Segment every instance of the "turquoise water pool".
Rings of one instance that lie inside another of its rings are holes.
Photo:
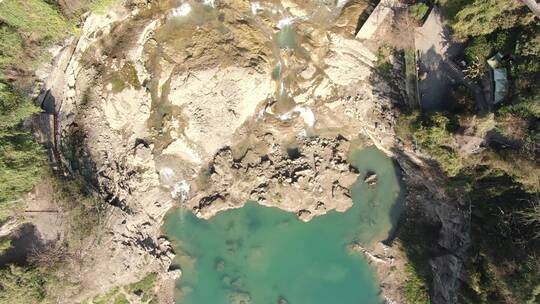
[[[175,245],[177,261],[183,273],[177,284],[177,303],[190,304],[217,304],[240,303],[271,304],[281,303],[298,304],[368,304],[381,303],[378,284],[368,263],[362,255],[347,248],[350,243],[356,241],[367,243],[384,239],[390,232],[397,219],[403,196],[399,181],[399,174],[393,161],[374,147],[353,153],[350,161],[360,172],[360,176],[352,190],[354,206],[344,213],[330,212],[307,223],[299,221],[294,214],[252,203],[240,209],[223,212],[208,221],[197,218],[189,212],[178,210],[170,213],[166,219],[165,230]],[[377,185],[370,186],[363,182],[365,174],[371,171],[378,175]]]

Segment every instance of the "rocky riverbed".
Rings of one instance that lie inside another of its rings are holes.
[[[366,6],[362,1],[329,1],[319,4],[303,1],[250,1],[246,0],[186,1],[131,1],[129,6],[118,5],[106,15],[87,15],[79,36],[69,41],[56,57],[52,70],[45,81],[45,90],[38,100],[49,111],[46,122],[53,157],[60,167],[88,176],[111,206],[103,238],[99,246],[87,254],[80,269],[81,288],[70,292],[65,298],[67,303],[83,300],[122,284],[138,280],[149,272],[159,272],[162,302],[172,299],[172,281],[180,276],[180,271],[171,267],[174,255],[171,245],[160,233],[164,216],[173,207],[187,208],[200,217],[208,218],[225,209],[239,208],[249,200],[295,213],[301,220],[308,221],[331,210],[344,211],[351,207],[350,188],[359,174],[347,161],[352,146],[357,148],[374,145],[389,151],[396,143],[393,133],[394,119],[392,89],[374,70],[377,58],[375,52],[354,39],[356,18]]]

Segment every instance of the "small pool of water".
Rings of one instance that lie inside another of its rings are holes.
[[[352,154],[351,162],[362,173],[352,190],[354,206],[344,213],[330,212],[307,223],[300,222],[294,215],[275,208],[270,208],[251,203],[240,209],[223,212],[208,221],[202,220],[185,211],[176,210],[168,215],[165,224],[165,231],[171,237],[177,252],[177,261],[184,273],[177,284],[177,303],[190,304],[220,304],[239,303],[270,304],[282,303],[297,304],[372,304],[381,303],[378,284],[368,263],[362,255],[347,248],[350,243],[356,241],[367,243],[384,239],[396,222],[403,196],[399,182],[399,175],[393,161],[375,148],[368,148]],[[370,170],[378,175],[377,185],[370,186],[363,182],[364,177]]]

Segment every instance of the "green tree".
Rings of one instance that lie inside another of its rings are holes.
[[[471,3],[464,5],[455,16],[452,26],[455,32],[456,38],[464,40],[471,36],[479,36],[489,34],[499,29],[508,29],[520,24],[528,24],[534,21],[534,15],[530,12],[528,8],[519,2],[514,0],[476,0]]]
[[[45,160],[45,155],[42,147],[36,143],[31,133],[21,127],[23,119],[39,110],[26,98],[19,94],[10,86],[4,83],[0,82],[0,223],[8,216],[9,202],[14,200],[22,194],[30,190],[40,177]]]
[[[416,143],[421,147],[432,157],[437,161],[438,161],[443,170],[450,176],[456,175],[464,165],[463,159],[451,148],[453,137],[449,130],[450,126],[450,119],[441,113],[435,113],[426,119],[421,121],[419,125],[414,130],[413,137]]]
[[[39,303],[45,298],[46,292],[46,275],[38,271],[40,270],[11,265],[4,269],[0,269],[0,304],[18,304]]]

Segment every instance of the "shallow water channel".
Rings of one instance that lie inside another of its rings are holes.
[[[177,261],[183,272],[182,277],[177,283],[177,303],[188,304],[217,304],[240,303],[271,304],[281,303],[298,304],[368,304],[381,303],[378,284],[366,259],[360,254],[348,248],[353,241],[366,244],[386,238],[397,220],[403,196],[398,171],[393,161],[376,148],[372,147],[353,153],[350,161],[361,173],[352,189],[353,207],[343,213],[332,211],[307,223],[299,221],[294,214],[252,203],[242,208],[223,212],[208,221],[197,218],[189,212],[179,209],[170,213],[166,219],[164,230],[171,237],[177,253]],[[378,179],[376,185],[370,186],[363,181],[368,172],[376,172]]]

